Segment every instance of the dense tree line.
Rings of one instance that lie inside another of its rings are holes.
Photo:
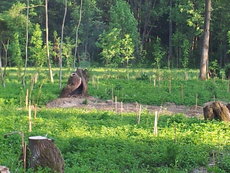
[[[49,48],[52,65],[57,66],[61,65],[68,67],[94,65],[103,65],[117,67],[135,66],[136,67],[155,67],[160,68],[164,67],[177,68],[199,68],[200,64],[201,51],[204,29],[205,1],[193,0],[53,0],[48,2],[49,34]],[[48,65],[46,54],[46,29],[45,0],[18,0],[12,1],[0,0],[0,47],[1,63],[2,67],[6,66],[17,66],[21,71],[26,60],[29,66],[41,67]],[[210,30],[209,61],[217,63],[222,67],[229,62],[230,38],[230,4],[229,0],[212,0],[212,10]],[[26,27],[28,24],[28,50],[26,48],[27,37]],[[28,52],[28,60],[25,59]]]

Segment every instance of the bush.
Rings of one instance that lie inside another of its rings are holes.
[[[225,67],[225,75],[227,79],[230,79],[230,64],[227,64]]]

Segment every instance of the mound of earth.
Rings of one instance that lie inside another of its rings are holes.
[[[63,98],[59,98],[52,101],[47,104],[48,109],[49,108],[80,108],[91,109],[104,110],[122,112],[135,112],[139,111],[140,107],[138,103],[127,103],[117,102],[117,104],[111,100],[103,100],[93,97],[89,96],[87,97],[79,97]],[[203,108],[199,106],[194,106],[188,107],[190,106],[177,105],[173,103],[166,103],[162,106],[146,105],[141,104],[142,110],[142,111],[146,111],[151,112],[160,111],[162,115],[163,114],[173,114],[182,113],[188,116],[198,116],[202,115],[203,111]]]

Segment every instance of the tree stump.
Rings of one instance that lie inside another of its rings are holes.
[[[0,173],[10,173],[9,169],[8,168],[4,166],[0,166]]]
[[[230,113],[228,107],[220,102],[216,101],[217,102],[211,102],[207,104],[206,105],[203,109],[204,117],[205,120],[213,120],[213,119],[217,120],[226,121],[230,121]]]
[[[29,148],[30,152],[29,163],[29,167],[32,168],[36,169],[38,167],[48,167],[55,171],[59,173],[64,173],[64,161],[60,152],[60,151],[55,145],[51,139],[45,137],[39,136],[31,136],[33,137],[29,137]]]
[[[88,73],[87,69],[77,69],[76,71],[71,74],[68,80],[67,85],[65,88],[63,88],[60,94],[61,99],[62,98],[69,97],[86,96],[87,94],[88,85],[87,87],[88,79]]]

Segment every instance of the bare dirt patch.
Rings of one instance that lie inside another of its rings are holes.
[[[59,98],[52,101],[47,104],[48,109],[49,108],[80,108],[91,109],[104,110],[122,112],[135,112],[139,111],[140,107],[138,103],[127,103],[117,102],[117,104],[111,100],[103,100],[93,97],[89,96],[87,97],[79,97],[63,98]],[[203,108],[200,106],[189,106],[177,105],[173,103],[165,103],[164,105],[160,106],[151,105],[147,105],[141,104],[141,110],[150,112],[161,111],[161,114],[175,114],[182,113],[186,115],[191,117],[196,116],[201,116],[203,112]]]

